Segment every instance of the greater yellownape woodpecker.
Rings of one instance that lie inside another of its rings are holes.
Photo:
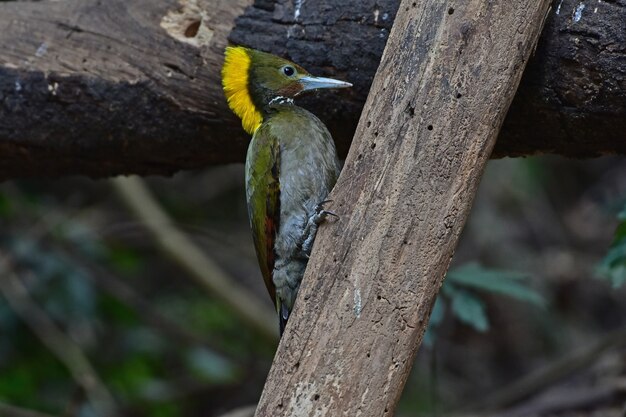
[[[245,167],[245,182],[249,218],[258,259],[265,283],[279,315],[280,332],[283,332],[293,306],[307,263],[318,226],[331,212],[324,210],[323,205],[340,172],[340,165],[331,135],[325,125],[312,113],[294,104],[294,98],[303,92],[318,89],[352,87],[349,83],[328,78],[314,77],[301,67],[289,61],[267,53],[243,47],[227,47],[222,72],[223,88],[230,108],[241,118],[244,130],[253,135],[248,148]]]

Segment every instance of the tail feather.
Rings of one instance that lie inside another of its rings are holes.
[[[289,310],[285,304],[279,302],[279,323],[280,335],[281,337],[284,332],[290,313]]]

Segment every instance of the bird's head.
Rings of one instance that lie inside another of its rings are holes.
[[[243,47],[226,47],[225,61],[222,71],[222,83],[229,107],[241,118],[244,129],[251,134],[260,126],[263,120],[262,113],[274,101],[281,98],[292,99],[303,92],[319,89],[352,87],[350,83],[323,77],[314,77],[301,67],[287,60],[271,54]]]

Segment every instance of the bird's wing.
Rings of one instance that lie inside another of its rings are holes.
[[[278,233],[280,217],[280,184],[279,180],[280,168],[280,149],[278,140],[265,125],[256,131],[250,144],[246,161],[246,189],[249,215],[257,257],[266,286],[275,303],[275,287],[272,280],[272,272],[274,268],[275,257],[274,246],[276,235]]]

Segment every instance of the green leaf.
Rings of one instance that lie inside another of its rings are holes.
[[[624,219],[617,227],[615,234],[614,241],[613,245],[614,244],[622,240],[626,239],[626,219]]]
[[[621,266],[613,268],[609,271],[608,277],[612,284],[614,288],[618,288],[622,286],[626,281],[626,265],[621,265]]]
[[[603,259],[600,264],[601,267],[611,269],[626,264],[626,239],[621,239],[621,240],[614,242],[604,258]]]
[[[519,281],[527,279],[529,275],[513,271],[493,270],[484,268],[476,264],[469,264],[449,272],[446,280],[460,287],[465,287],[488,292],[501,294],[518,300],[531,303],[540,306],[545,306],[545,301],[542,296]]]
[[[489,328],[489,323],[486,312],[486,308],[483,302],[477,297],[466,291],[459,290],[455,295],[452,301],[452,310],[456,317],[462,322],[471,326],[476,330],[480,332],[486,332]]]
[[[626,281],[626,239],[621,239],[623,240],[610,248],[607,254],[596,269],[596,276],[600,278],[608,280],[612,284],[614,288],[620,288]]]

